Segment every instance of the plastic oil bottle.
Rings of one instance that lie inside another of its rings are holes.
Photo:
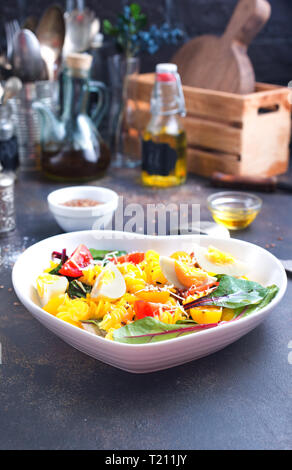
[[[175,64],[166,63],[156,65],[155,84],[152,92],[151,103],[151,118],[143,134],[142,147],[142,182],[144,185],[157,187],[167,187],[179,185],[184,183],[187,174],[186,163],[186,152],[187,148],[186,135],[181,120],[181,116],[185,116],[185,102],[180,78]]]

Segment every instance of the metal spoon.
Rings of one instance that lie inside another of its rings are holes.
[[[19,92],[22,88],[23,85],[21,80],[17,77],[13,76],[8,79],[5,84],[4,90],[3,101],[4,105],[6,103],[8,99],[10,99],[19,93]]]
[[[100,20],[97,18],[96,18],[92,21],[90,29],[90,41],[92,41],[99,32],[100,30]]]
[[[25,19],[23,24],[22,25],[22,29],[27,29],[31,31],[35,34],[38,22],[38,20],[36,16],[30,15]]]
[[[292,260],[280,260],[284,267],[284,268],[288,273],[292,274]]]
[[[23,29],[16,34],[14,38],[12,60],[13,73],[24,82],[31,82],[39,80],[43,80],[46,73],[45,69],[45,65],[41,55],[39,42],[34,34],[30,30]]]
[[[12,69],[11,65],[8,61],[5,55],[0,55],[0,80],[7,80],[12,74]]]
[[[4,93],[4,88],[0,82],[0,102],[2,105],[2,100]]]
[[[3,105],[4,104],[6,104],[7,100],[15,96],[22,88],[22,84],[21,80],[17,77],[10,77],[6,82],[5,84],[4,91],[2,98]]]
[[[43,15],[36,29],[36,35],[40,43],[42,56],[47,66],[50,80],[55,79],[55,65],[62,53],[65,36],[65,24],[63,12],[56,4],[48,8]]]

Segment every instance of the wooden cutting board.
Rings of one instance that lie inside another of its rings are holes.
[[[177,64],[182,81],[184,85],[242,94],[252,93],[255,89],[255,76],[253,67],[247,53],[248,46],[269,19],[271,12],[271,7],[268,1],[264,0],[240,0],[237,5],[234,11],[230,21],[224,33],[221,37],[210,35],[204,35],[189,41],[177,51],[172,61]]]

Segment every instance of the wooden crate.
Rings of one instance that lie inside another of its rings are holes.
[[[291,132],[291,106],[289,102],[289,88],[257,83],[255,93],[244,95],[240,95],[185,86],[183,87],[187,111],[187,115],[184,119],[184,124],[187,135],[188,145],[188,170],[193,173],[208,177],[215,171],[220,171],[236,175],[272,176],[286,172],[289,160],[289,147]],[[134,83],[130,86],[129,105],[132,111],[131,115],[130,132],[127,141],[126,147],[132,154],[141,152],[140,137],[150,117],[150,97],[154,82],[154,74],[143,74],[131,79]]]

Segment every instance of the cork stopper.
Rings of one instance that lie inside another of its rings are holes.
[[[91,67],[93,58],[92,55],[85,53],[71,53],[67,55],[66,60],[66,64],[68,68],[81,70],[86,71],[88,71]]]

